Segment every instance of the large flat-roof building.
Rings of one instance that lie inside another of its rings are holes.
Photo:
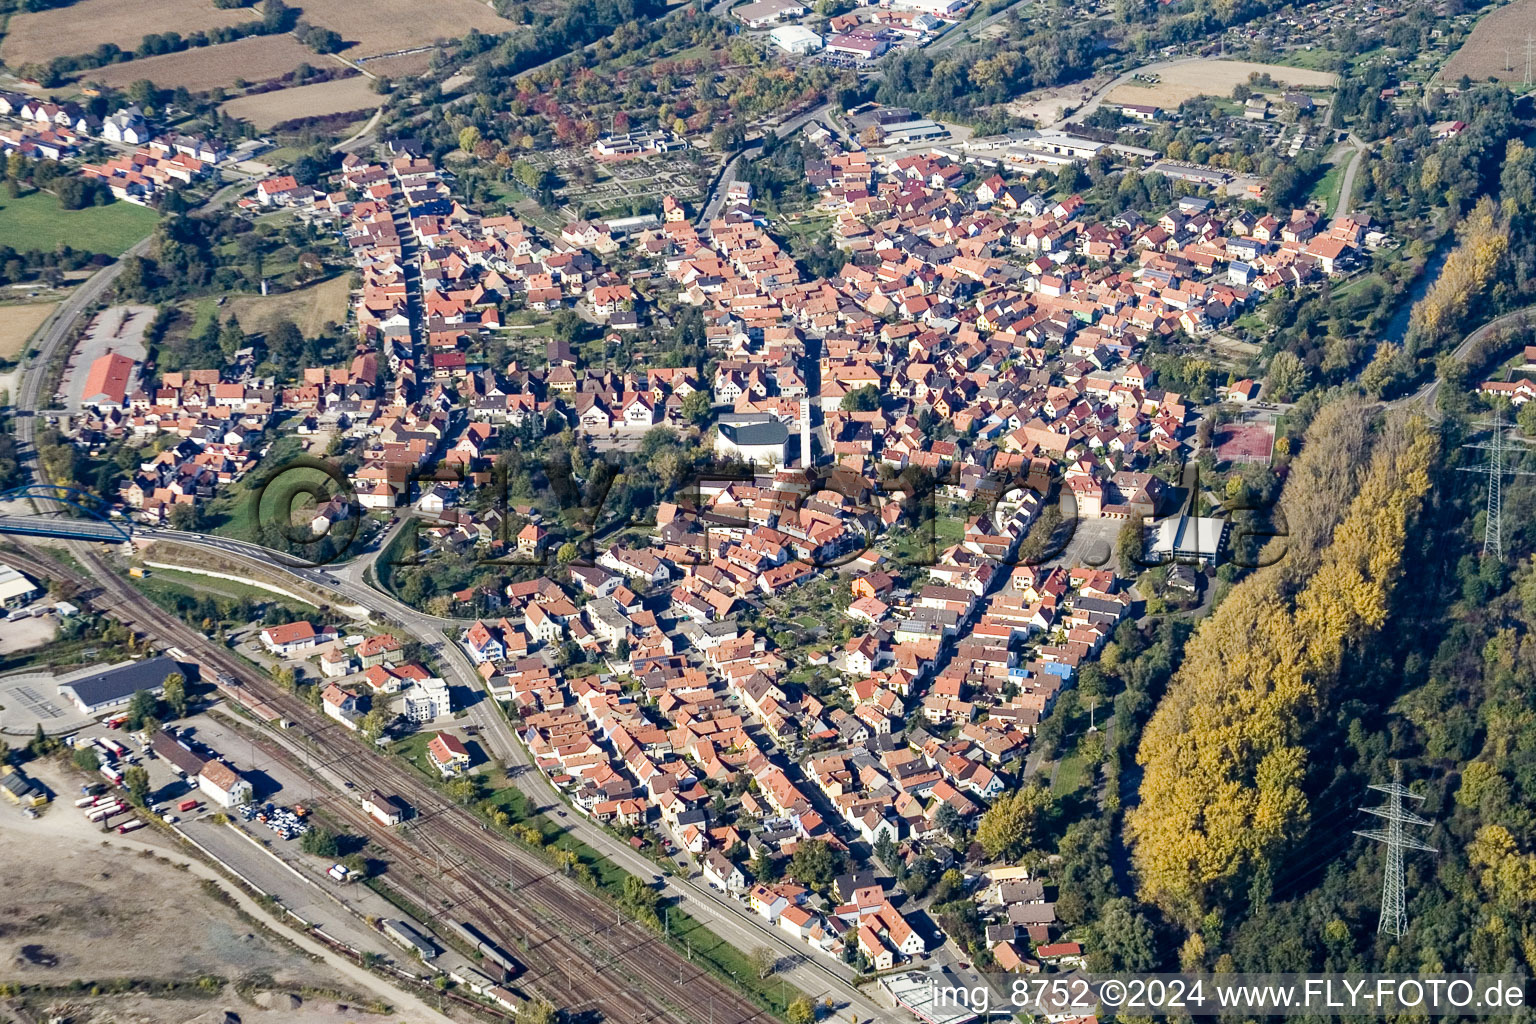
[[[802,17],[806,12],[805,6],[795,0],[754,0],[756,1],[735,8],[729,13],[748,28],[757,29],[765,28],[787,18]]]
[[[9,565],[0,562],[0,606],[10,610],[22,607],[43,595],[43,590],[20,571]]]
[[[792,55],[805,55],[821,49],[824,45],[822,37],[815,32],[800,25],[782,25],[770,31],[769,38],[781,50]]]
[[[59,685],[59,693],[69,698],[85,714],[95,714],[128,704],[136,692],[143,690],[157,696],[163,693],[165,679],[176,672],[189,677],[188,668],[169,656],[162,655],[153,658],[121,664]]]
[[[737,424],[722,423],[717,426],[716,453],[726,458],[736,457],[751,463],[782,465],[786,464],[789,433],[788,425],[777,419],[770,419],[762,422]]]
[[[1152,549],[1154,555],[1175,561],[1208,565],[1213,563],[1227,540],[1228,520],[1181,515],[1163,520],[1155,524]]]

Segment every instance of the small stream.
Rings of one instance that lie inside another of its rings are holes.
[[[1438,279],[1448,258],[1454,247],[1454,236],[1447,234],[1429,258],[1424,268],[1404,295],[1385,328],[1380,340],[1396,345],[1402,345],[1408,331],[1412,309],[1419,302]]]

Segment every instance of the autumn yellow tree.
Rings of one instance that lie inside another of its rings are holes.
[[[1182,665],[1144,734],[1137,758],[1145,767],[1140,803],[1126,818],[1144,895],[1192,925],[1258,868],[1271,863],[1305,835],[1307,827],[1305,722],[1318,712],[1338,674],[1343,651],[1382,628],[1400,571],[1407,528],[1427,491],[1436,440],[1419,422],[1394,421],[1364,443],[1359,408],[1347,406],[1315,422],[1285,497],[1301,482],[1333,481],[1330,502],[1345,509],[1341,518],[1310,496],[1298,496],[1301,542],[1316,540],[1321,554],[1300,551],[1237,586],[1190,641]]]
[[[1459,244],[1447,259],[1438,279],[1412,311],[1411,324],[1419,334],[1433,341],[1452,329],[1469,307],[1470,302],[1489,286],[1508,249],[1507,225],[1490,197],[1485,196],[1477,204],[1461,226]]]

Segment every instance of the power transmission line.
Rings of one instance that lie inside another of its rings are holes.
[[[1490,428],[1492,432],[1489,442],[1462,445],[1466,448],[1489,451],[1488,461],[1481,466],[1459,467],[1460,471],[1480,473],[1488,477],[1488,485],[1483,556],[1502,560],[1502,533],[1501,524],[1502,502],[1502,480],[1505,475],[1524,476],[1536,475],[1530,472],[1504,469],[1504,454],[1518,448],[1507,437],[1501,410],[1496,410],[1493,421],[1479,423],[1475,426]]]
[[[1378,933],[1390,932],[1400,938],[1407,926],[1406,891],[1403,856],[1405,850],[1412,849],[1435,853],[1435,849],[1405,834],[1405,825],[1432,827],[1432,822],[1404,808],[1403,801],[1407,799],[1422,801],[1423,797],[1413,793],[1401,784],[1401,770],[1398,766],[1393,783],[1368,787],[1388,795],[1386,807],[1360,808],[1365,812],[1387,820],[1388,828],[1380,830],[1356,830],[1355,834],[1376,841],[1384,842],[1387,847],[1387,862],[1385,868]]]

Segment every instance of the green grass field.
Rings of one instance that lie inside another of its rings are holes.
[[[62,243],[77,249],[118,256],[151,232],[160,216],[153,210],[125,202],[73,211],[62,210],[54,195],[37,191],[14,199],[0,197],[0,235],[14,247],[51,252]]]
[[[305,605],[263,589],[236,581],[204,576],[194,573],[158,568],[150,569],[147,577],[130,581],[135,587],[153,599],[170,594],[182,594],[197,598],[207,596],[237,600],[244,599],[263,605],[273,603],[280,605],[299,615],[313,610],[313,606]]]
[[[1327,170],[1319,177],[1310,190],[1311,200],[1325,202],[1327,210],[1332,211],[1337,210],[1341,198],[1339,194],[1342,187],[1344,170],[1347,163],[1353,156],[1353,151],[1349,151],[1344,154],[1341,163],[1328,165]]]

